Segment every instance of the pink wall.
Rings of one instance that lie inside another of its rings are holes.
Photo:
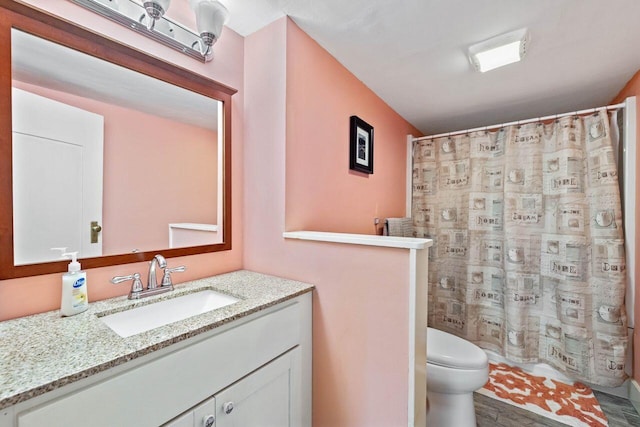
[[[640,284],[640,274],[637,267],[636,269],[634,278],[636,286],[634,322],[636,326],[634,330],[633,369],[633,376],[636,381],[640,382],[640,294],[637,289]],[[637,103],[640,99],[640,71],[638,71],[629,81],[617,96],[614,98],[613,103],[623,102],[625,98],[632,96],[637,96]],[[636,228],[640,223],[640,198],[636,196],[636,219],[635,217]],[[637,133],[636,140],[640,142],[640,108],[637,108],[636,129]],[[640,237],[636,232],[635,241],[636,251],[640,248]],[[640,150],[636,150],[636,166],[640,164]],[[640,188],[640,174],[636,173],[636,188]],[[640,258],[636,252],[636,265],[640,264]]]
[[[233,143],[232,154],[233,158],[232,171],[233,184],[232,195],[233,214],[232,219],[233,249],[229,251],[178,258],[168,260],[169,266],[186,265],[187,271],[175,276],[176,283],[235,270],[242,268],[243,238],[242,218],[243,214],[243,174],[244,72],[244,38],[227,28],[214,49],[216,57],[212,63],[203,64],[107,20],[68,1],[26,0],[25,2],[103,34],[168,61],[238,89],[232,100],[232,133]],[[59,273],[28,278],[0,281],[0,321],[59,308],[61,288]],[[145,277],[148,267],[147,262],[88,270],[89,299],[93,301],[127,294],[129,290],[125,284],[116,286],[108,283],[112,276],[139,272]],[[173,2],[170,13],[182,13],[186,16],[191,16],[188,10],[188,2]]]
[[[113,185],[105,186],[104,229],[112,229],[111,233],[104,236],[105,252],[112,253],[131,252],[135,247],[142,251],[157,248],[169,248],[168,224],[179,222],[215,223],[217,215],[217,133],[212,131],[165,119],[156,119],[157,126],[151,123],[152,116],[135,111],[119,109],[116,123],[105,123],[105,135],[121,141],[128,136],[133,143],[105,147],[105,164],[115,164],[119,167],[105,169],[105,180]]]
[[[416,131],[288,19],[284,18],[245,38],[245,225],[244,260],[245,268],[316,284],[313,309],[313,426],[318,427],[394,426],[407,424],[408,348],[408,250],[283,240],[283,230],[312,229],[373,233],[373,216],[404,215],[405,142],[407,133]],[[351,114],[359,115],[375,127],[375,175],[368,177],[348,172],[348,121]],[[397,183],[393,189],[382,178]]]
[[[421,135],[419,131],[409,124],[295,24],[290,22],[287,31],[287,87],[286,210],[286,230],[310,230],[375,234],[374,218],[405,217],[406,159],[406,138],[408,134]],[[369,175],[349,170],[349,117],[356,115],[374,127],[374,174]]]
[[[160,248],[169,248],[168,223],[184,222],[217,223],[217,132],[200,127],[81,97],[21,82],[15,81],[13,86],[104,116],[104,165],[102,237],[104,255],[128,253],[135,249],[145,251]]]

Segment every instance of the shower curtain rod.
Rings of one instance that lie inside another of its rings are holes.
[[[612,110],[624,107],[626,105],[624,102],[618,104],[570,112],[524,120],[514,121],[512,122],[487,126],[470,129],[438,134],[429,136],[419,137],[413,138],[413,142],[433,139],[443,137],[459,135],[473,132],[501,128],[507,126],[526,124],[555,119],[568,116],[588,114],[596,112],[600,110]]]

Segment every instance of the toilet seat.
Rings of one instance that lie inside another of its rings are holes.
[[[488,363],[488,358],[485,352],[477,346],[465,340],[448,333],[432,328],[427,328],[427,363],[457,369],[482,369],[487,367]]]

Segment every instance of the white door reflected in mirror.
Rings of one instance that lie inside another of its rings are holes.
[[[57,253],[50,251],[51,247],[66,247],[79,252],[85,257],[102,256],[102,242],[90,243],[90,221],[102,222],[103,134],[103,117],[59,102],[18,89],[13,87],[12,94],[13,121],[12,125],[13,159],[14,265],[21,265],[61,259]]]

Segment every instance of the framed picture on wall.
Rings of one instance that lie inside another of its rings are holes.
[[[373,127],[358,117],[356,116],[350,116],[350,169],[369,174],[373,174]]]

